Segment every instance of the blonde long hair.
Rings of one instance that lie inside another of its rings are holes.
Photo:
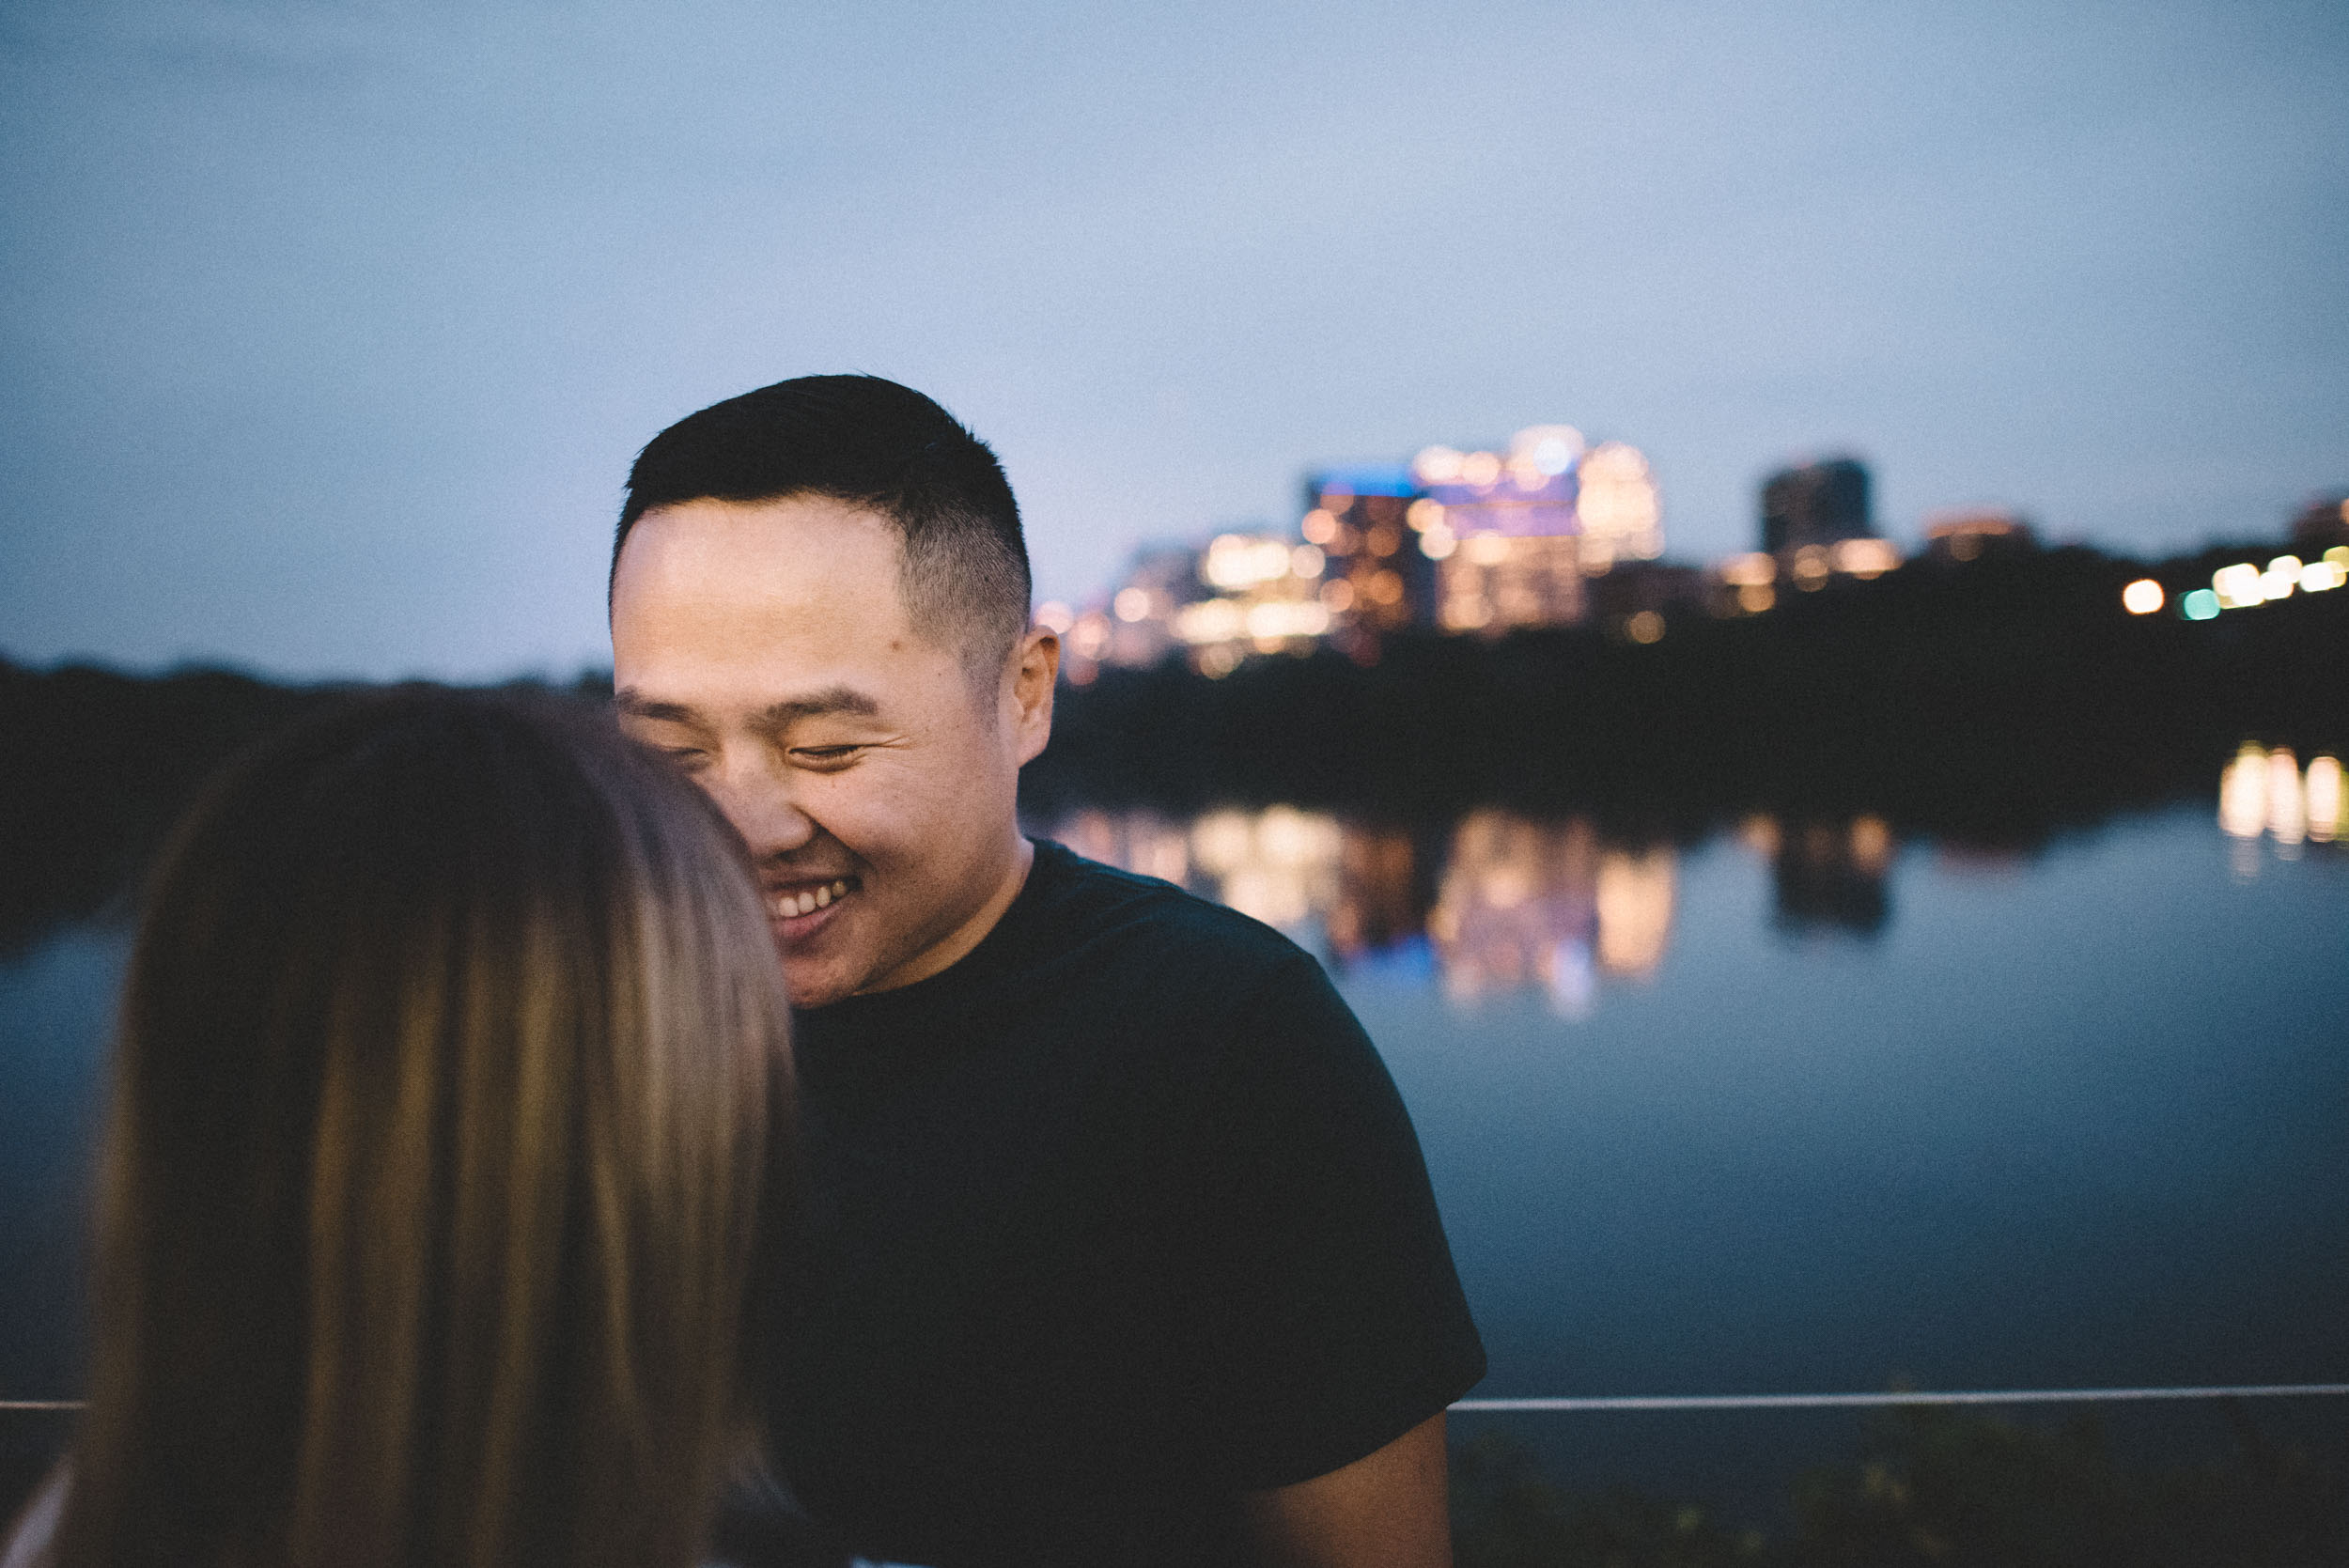
[[[268,1565],[272,1568],[685,1564],[698,1551],[729,1428],[742,1410],[735,1361],[770,1124],[788,1103],[787,1016],[768,925],[733,833],[700,796],[590,717],[507,697],[404,688],[301,726],[235,768],[183,824],[153,880],[125,990],[101,1184],[91,1397],[54,1560],[64,1565]]]

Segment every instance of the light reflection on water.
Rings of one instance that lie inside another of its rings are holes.
[[[1338,972],[1430,973],[1455,1002],[1518,990],[1541,993],[1562,1017],[1587,1017],[1606,986],[1651,979],[1665,962],[1673,939],[1681,847],[1668,842],[1616,842],[1581,815],[1545,821],[1497,809],[1475,810],[1434,833],[1276,805],[1258,810],[1219,809],[1182,823],[1148,810],[1081,810],[1041,830],[1092,859],[1183,885],[1290,933],[1320,954]],[[1898,845],[1883,818],[1865,815],[1783,821],[1759,815],[1739,825],[1735,841],[1771,869],[1774,928],[1791,934],[1875,935],[1890,917],[1889,879]]]
[[[2258,842],[2265,836],[2277,859],[2297,859],[2302,844],[2335,845],[2349,829],[2349,800],[2344,800],[2343,768],[2339,758],[2325,753],[2311,757],[2304,770],[2290,748],[2266,749],[2247,742],[2224,770],[2219,788],[2218,821],[2222,831],[2238,843],[2232,862],[2239,877],[2256,876],[2262,861]]]
[[[1038,829],[1090,858],[1185,886],[1283,930],[1318,953],[1338,973],[1430,974],[1455,1002],[1517,990],[1545,994],[1558,1015],[1586,1018],[1609,986],[1653,977],[1673,945],[1681,846],[1610,840],[1582,815],[1544,820],[1489,808],[1471,812],[1437,832],[1278,805],[1254,810],[1221,808],[1181,822],[1147,809],[1079,811]],[[1792,937],[1878,937],[1892,917],[1891,878],[1900,846],[1890,823],[1868,814],[1789,818],[1756,814],[1736,826],[1734,841],[1771,869],[1773,929]],[[2349,791],[2340,759],[2321,753],[2302,767],[2292,751],[2246,743],[2217,781],[2217,823],[2232,844],[2230,865],[2236,879],[2254,877],[2267,859],[2295,861],[2309,845],[2336,853],[2349,848]],[[2021,855],[1966,845],[1939,845],[1935,857],[1941,870],[2015,871]]]

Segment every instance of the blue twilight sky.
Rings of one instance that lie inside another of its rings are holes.
[[[0,652],[20,660],[226,660],[281,675],[563,672],[602,656],[602,555],[627,460],[660,426],[716,398],[794,373],[864,368],[931,391],[996,444],[1024,502],[1041,596],[1077,597],[1108,582],[1134,543],[1253,520],[1291,523],[1299,471],[1562,421],[1642,446],[1660,475],[1672,553],[1702,559],[1748,545],[1757,477],[1792,455],[1851,449],[1875,465],[1882,524],[1906,538],[1928,509],[1983,501],[2024,507],[2056,535],[2144,551],[2277,532],[2307,494],[2349,484],[2349,18],[2338,0],[2115,0],[2115,4],[1708,4],[1187,5],[339,4],[5,0],[0,19]]]

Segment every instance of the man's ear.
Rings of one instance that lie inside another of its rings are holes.
[[[1023,765],[1043,752],[1050,738],[1060,655],[1059,636],[1045,628],[1032,626],[1012,652],[1003,689],[1003,717],[1015,740],[1018,763]]]

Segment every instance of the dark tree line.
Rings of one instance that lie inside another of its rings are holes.
[[[1426,635],[1393,637],[1367,666],[1330,653],[1255,660],[1218,681],[1180,667],[1105,671],[1092,686],[1064,689],[1053,744],[1022,779],[1026,805],[1047,817],[1073,803],[1147,803],[1178,812],[1211,803],[1289,802],[1435,825],[1473,805],[1592,815],[1623,834],[1688,836],[1751,810],[1797,819],[1875,812],[1902,831],[1999,846],[2030,846],[2064,826],[2210,789],[2226,756],[2244,740],[2339,750],[2349,737],[2349,590],[2289,599],[2201,623],[2123,612],[2119,588],[2144,569],[2080,549],[1952,568],[1918,563],[1875,582],[1788,595],[1768,614],[1719,619],[1692,611],[1668,617],[1664,639],[1648,646],[1588,629],[1522,633],[1496,642]],[[147,679],[77,666],[41,672],[0,664],[0,955],[60,920],[87,917],[120,899],[199,782],[243,745],[337,691],[199,669]],[[2173,588],[2202,581],[2238,549],[2163,567]],[[590,699],[608,693],[608,677],[587,675],[572,690]]]
[[[1445,817],[1473,804],[1594,813],[1627,832],[1685,831],[1750,810],[1799,815],[1875,811],[1905,831],[1998,844],[2029,844],[2063,826],[2211,787],[2224,760],[2243,740],[2337,749],[2349,736],[2349,590],[2287,600],[2201,623],[2124,613],[2119,589],[2142,570],[2082,550],[1947,569],[1916,565],[1876,582],[1787,596],[1771,613],[1725,619],[1688,613],[1651,646],[1588,629],[1519,633],[1496,643],[1432,636],[1392,638],[1368,668],[1330,654],[1253,660],[1218,682],[1172,665],[1149,672],[1106,671],[1093,686],[1065,692],[1056,739],[1026,783],[1040,806],[1097,800],[1188,807],[1217,800],[1288,800],[1410,819]]]

